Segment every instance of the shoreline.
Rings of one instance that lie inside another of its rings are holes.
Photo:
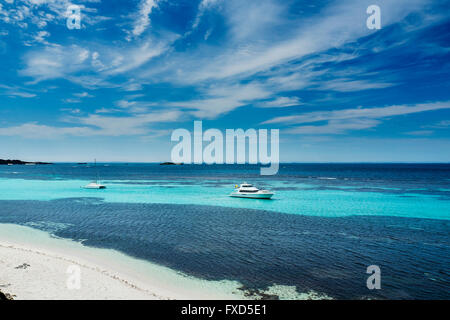
[[[81,299],[96,300],[118,299],[155,300],[188,299],[192,300],[209,299],[225,300],[230,299],[245,299],[244,293],[238,290],[239,283],[228,281],[208,281],[190,277],[165,267],[131,257],[114,250],[87,247],[78,242],[53,237],[46,232],[14,224],[0,224],[0,290],[5,294],[9,294],[15,299],[77,300]],[[79,272],[79,288],[69,288],[73,276]]]

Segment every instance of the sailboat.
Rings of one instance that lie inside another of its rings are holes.
[[[98,177],[98,170],[97,173],[97,180],[92,181],[83,188],[88,189],[106,189],[106,186],[98,182],[99,178]],[[95,169],[96,167],[96,158],[95,160]]]

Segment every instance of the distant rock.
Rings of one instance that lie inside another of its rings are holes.
[[[0,165],[28,165],[26,164],[33,165],[45,165],[50,164],[52,163],[40,162],[29,162],[18,160],[9,160],[0,159]]]
[[[167,162],[162,162],[164,163],[160,163],[160,165],[183,165],[183,163],[179,163]]]

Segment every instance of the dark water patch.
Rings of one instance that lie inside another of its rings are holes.
[[[73,197],[69,198],[61,198],[52,200],[50,201],[57,204],[61,204],[63,205],[67,203],[67,202],[71,202],[77,204],[97,205],[105,203],[104,202],[104,198],[98,197]]]
[[[26,225],[51,232],[56,236],[81,241],[88,246],[115,249],[132,256],[148,260],[200,278],[212,280],[236,280],[241,282],[247,293],[263,293],[272,285],[296,286],[298,292],[308,292],[312,290],[335,298],[444,299],[450,299],[448,267],[450,263],[450,222],[446,220],[359,216],[334,218],[293,215],[258,210],[189,205],[106,203],[97,198],[75,198],[50,201],[0,201],[0,222]],[[380,266],[382,273],[382,289],[370,291],[366,286],[366,267],[374,264]]]
[[[442,200],[446,200],[450,199],[450,192],[448,191],[435,190],[409,189],[389,189],[385,188],[363,187],[342,187],[342,185],[330,186],[325,186],[321,185],[319,186],[311,187],[299,188],[300,190],[315,191],[330,191],[353,192],[363,192],[374,193],[387,194],[398,195],[399,197],[410,198],[417,197],[416,195],[421,195],[438,196],[436,199]],[[417,194],[415,195],[410,195],[412,194]]]
[[[289,191],[304,190],[304,188],[292,187],[273,187],[272,190],[275,191]]]
[[[218,181],[207,181],[202,183],[202,185],[206,187],[231,187],[237,184],[235,183],[233,184],[232,182],[226,183]]]

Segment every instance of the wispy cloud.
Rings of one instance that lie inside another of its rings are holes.
[[[22,29],[25,30],[32,26],[42,29],[51,24],[65,24],[67,17],[67,8],[73,3],[69,0],[16,0],[14,1],[5,1],[5,3],[0,5],[0,20],[7,24],[16,25]],[[94,0],[80,0],[76,2],[80,7],[83,13],[82,26],[89,25],[94,25],[100,22],[107,20],[111,18],[100,15],[95,8],[90,7],[91,4],[101,2]]]
[[[64,121],[85,125],[92,126],[96,128],[93,134],[113,136],[130,135],[135,135],[146,134],[148,130],[147,126],[152,123],[171,122],[176,121],[182,114],[176,110],[168,110],[166,111],[153,112],[131,116],[124,116],[120,117],[114,116],[103,116],[96,114],[92,114],[86,117],[67,117]]]
[[[111,69],[108,73],[113,74],[123,73],[139,67],[141,66],[153,58],[160,55],[169,49],[169,42],[158,42],[148,41],[141,46],[134,48],[128,49],[122,52],[116,57],[116,61],[121,61],[117,67]],[[176,38],[172,38],[170,42],[171,42]]]
[[[194,20],[192,27],[194,29],[196,29],[200,23],[201,19],[207,10],[211,8],[215,5],[221,1],[222,0],[201,0],[198,7],[197,14]]]
[[[380,124],[381,122],[377,120],[371,119],[350,119],[346,120],[329,120],[326,125],[312,126],[312,125],[296,127],[290,129],[284,130],[285,133],[294,134],[309,134],[313,135],[318,134],[342,134],[348,131],[355,130],[359,130],[372,128]]]
[[[450,128],[450,120],[442,120],[438,122],[430,125],[425,125],[421,127],[423,128],[440,129],[445,129]]]
[[[298,106],[303,104],[299,98],[297,97],[279,97],[277,98],[272,100],[266,101],[261,102],[256,104],[257,107],[266,108],[282,108],[287,107]]]
[[[119,48],[115,48],[104,46],[92,46],[96,49],[87,49],[79,45],[72,45],[67,47],[61,46],[48,46],[41,49],[33,50],[24,56],[26,67],[18,72],[20,75],[34,78],[34,83],[50,79],[64,78],[90,88],[99,84],[104,85],[107,78],[120,74],[128,72],[139,67],[162,54],[169,49],[169,44],[175,40],[175,37],[169,37],[161,41],[155,41],[148,39],[141,45],[130,44]]]
[[[200,110],[192,114],[196,116],[217,117],[251,102],[258,107],[293,106],[290,102],[283,103],[280,99],[288,92],[304,89],[332,92],[354,92],[381,89],[397,85],[396,79],[377,79],[372,71],[372,77],[368,76],[369,63],[365,71],[361,65],[351,73],[334,73],[333,65],[360,57],[357,47],[349,52],[339,51],[331,53],[326,52],[350,44],[361,38],[373,34],[365,25],[367,6],[359,1],[345,1],[335,2],[307,17],[286,19],[289,3],[270,0],[254,3],[230,0],[220,3],[220,11],[228,28],[225,45],[215,46],[200,45],[188,50],[171,52],[156,65],[152,64],[144,67],[136,74],[137,79],[156,79],[179,86],[196,86],[201,95],[196,99],[182,103],[187,109],[192,108]],[[425,0],[391,2],[383,0],[383,28],[402,20],[405,16],[427,4]],[[266,95],[255,95],[254,99],[243,100],[203,94],[211,84],[237,88],[247,86],[249,82],[256,84],[265,91]],[[201,1],[197,17],[201,15]],[[267,99],[267,104],[260,100]],[[210,5],[214,3],[205,1]],[[269,102],[270,98],[274,103]]]
[[[0,128],[0,136],[15,136],[22,137],[30,139],[55,139],[63,137],[67,135],[78,136],[86,136],[95,134],[95,130],[91,128],[85,127],[58,127],[38,124],[34,122],[35,123],[26,123],[21,125],[3,128]]]
[[[431,130],[416,130],[418,131],[413,131],[405,132],[405,134],[415,136],[429,136],[433,134],[435,132]]]
[[[450,101],[433,103],[412,105],[402,105],[374,108],[366,108],[346,109],[330,111],[322,111],[305,113],[300,115],[295,115],[279,117],[264,122],[261,124],[279,124],[286,125],[321,122],[327,122],[323,125],[308,125],[292,127],[285,130],[286,133],[297,134],[342,134],[354,130],[359,130],[372,128],[378,126],[382,121],[380,120],[390,117],[444,109],[450,109]]]
[[[409,114],[450,108],[450,101],[446,101],[442,102],[428,103],[413,105],[397,105],[384,107],[370,108],[364,108],[346,109],[330,111],[321,111],[305,113],[300,115],[295,115],[279,117],[263,122],[263,124],[272,124],[276,123],[291,124],[309,123],[313,122],[335,120],[341,120],[363,118],[379,119],[392,116],[405,115]]]
[[[68,48],[58,47],[47,47],[42,50],[34,51],[29,53],[25,56],[26,66],[24,69],[19,71],[20,75],[31,77],[37,82],[49,79],[60,78],[64,78],[68,75],[78,72],[86,68],[85,62],[89,56],[89,50],[73,45]]]
[[[80,93],[74,93],[73,95],[79,98],[83,98],[87,97],[90,98],[95,97],[87,92],[82,92]]]
[[[2,94],[5,95],[13,97],[29,98],[33,98],[37,96],[37,94],[33,92],[30,92],[26,89],[16,86],[14,86],[0,85],[0,90],[3,89],[3,90]]]
[[[185,101],[167,103],[166,105],[183,109],[190,114],[196,117],[213,119],[220,115],[231,111],[235,109],[249,104],[255,100],[267,99],[272,94],[257,84],[251,84],[253,83],[245,85],[225,86],[211,86],[203,90],[203,98]]]
[[[365,12],[366,6],[358,1],[342,1],[328,8],[313,18],[293,21],[281,19],[281,14],[285,8],[282,3],[274,1],[264,1],[260,3],[244,3],[240,1],[226,1],[226,18],[233,32],[228,46],[219,48],[220,53],[201,61],[194,61],[187,56],[183,56],[183,60],[190,62],[185,65],[193,67],[187,70],[191,76],[181,78],[190,81],[198,81],[210,79],[221,79],[248,76],[263,71],[269,70],[273,67],[307,55],[339,46],[371,33],[365,26]],[[386,12],[384,19],[385,26],[401,19],[427,1],[415,1],[398,1],[394,4],[387,1],[383,1],[384,12]],[[261,38],[265,33],[261,29],[270,29],[273,33],[274,25],[286,31],[285,36],[278,37],[274,42],[272,33],[267,33],[266,37]],[[361,21],[361,25],[356,25],[348,21]],[[198,58],[197,54],[192,56]]]
[[[136,16],[134,25],[130,35],[126,38],[129,40],[133,39],[131,38],[133,37],[137,37],[141,35],[146,29],[150,24],[150,18],[149,16],[154,8],[157,7],[157,0],[141,0],[140,4],[139,5],[139,10]]]
[[[62,119],[64,122],[77,124],[77,126],[51,126],[32,122],[10,127],[0,128],[0,136],[18,136],[26,138],[39,139],[50,139],[61,138],[65,136],[80,136],[84,137],[91,136],[107,136],[114,137],[121,136],[146,135],[151,134],[156,130],[149,125],[176,121],[182,114],[178,111],[174,110],[172,111],[166,111],[154,112],[133,116],[105,116],[97,114],[91,114],[87,116],[68,116]],[[70,110],[75,114],[80,113]]]
[[[393,83],[383,82],[379,82],[368,80],[358,80],[346,79],[339,78],[329,81],[324,81],[319,84],[316,88],[323,90],[330,90],[342,92],[349,92],[366,90],[373,89],[381,89],[393,86]]]

